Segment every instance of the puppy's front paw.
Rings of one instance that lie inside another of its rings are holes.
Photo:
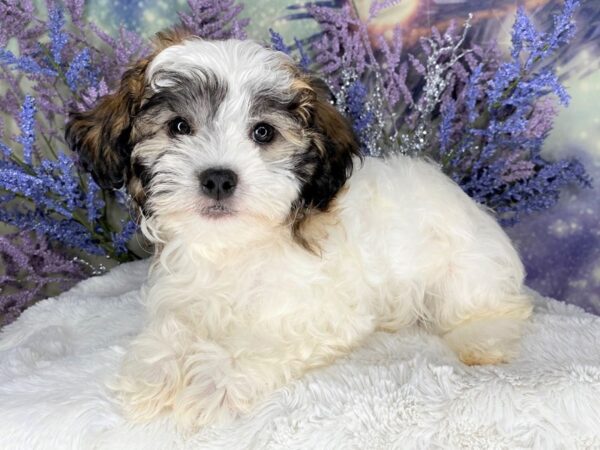
[[[173,406],[174,417],[180,429],[188,432],[196,430],[202,426],[228,422],[248,411],[254,402],[257,392],[257,382],[240,371],[230,354],[215,343],[205,343],[196,348],[196,352],[185,360],[183,367],[184,377],[184,387],[177,397]]]
[[[135,359],[136,354],[129,355],[122,367],[120,374],[108,387],[115,391],[121,403],[125,414],[130,420],[143,421],[149,420],[172,406],[181,386],[181,375],[177,361],[173,359],[150,361]]]
[[[228,423],[243,413],[247,411],[251,403],[248,399],[238,395],[234,386],[220,383],[207,379],[203,381],[197,380],[192,384],[186,387],[177,398],[174,407],[174,417],[180,430],[191,432],[207,425]]]

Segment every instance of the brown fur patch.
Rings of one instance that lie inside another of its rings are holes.
[[[283,66],[293,74],[292,89],[296,91],[296,107],[295,112],[303,121],[307,135],[311,138],[312,156],[310,150],[305,163],[305,167],[314,167],[309,175],[302,173],[303,178],[308,176],[309,180],[303,188],[301,199],[297,202],[290,215],[291,230],[295,240],[304,247],[314,252],[318,245],[318,234],[313,231],[322,227],[314,225],[324,220],[317,216],[331,215],[336,196],[344,186],[347,179],[351,174],[353,166],[353,160],[361,158],[358,141],[349,122],[335,107],[329,99],[329,91],[325,83],[312,75],[300,71],[297,67],[290,64]]]
[[[327,211],[319,211],[312,209],[307,209],[302,212],[297,212],[300,214],[305,214],[301,217],[297,216],[290,216],[290,223],[293,239],[305,249],[318,256],[320,255],[322,250],[320,245],[328,236],[328,231],[340,223],[338,213],[339,209],[336,199],[348,189],[344,187],[337,193],[336,197],[329,205]]]
[[[131,121],[139,109],[146,90],[146,69],[157,54],[169,46],[175,45],[192,36],[190,32],[181,27],[158,32],[153,41],[154,51],[149,57],[139,60],[125,72],[117,91],[104,97],[89,111],[72,113],[64,135],[71,149],[78,152],[84,167],[91,171],[98,184],[104,188],[119,188],[132,176],[129,158],[132,146],[130,137]],[[139,192],[131,192],[134,197],[140,198]]]

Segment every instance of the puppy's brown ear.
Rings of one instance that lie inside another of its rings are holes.
[[[303,187],[301,195],[306,206],[315,207],[324,211],[352,173],[354,160],[362,158],[358,141],[350,123],[335,107],[331,101],[332,97],[326,84],[322,81],[314,77],[305,77],[304,81],[308,88],[305,93],[304,106],[307,112],[307,126],[312,136],[312,146],[310,154],[316,159],[314,169],[308,181]]]
[[[85,169],[90,171],[99,185],[103,188],[120,188],[125,182],[129,168],[129,159],[132,148],[130,137],[132,119],[139,109],[145,85],[145,71],[149,60],[142,60],[124,73],[119,89],[114,93],[103,97],[94,108],[88,111],[73,113],[66,127],[65,138],[71,150],[77,152]]]
[[[66,127],[65,138],[71,150],[77,152],[84,167],[91,172],[98,184],[103,188],[119,188],[124,185],[129,175],[130,167],[130,156],[134,144],[131,140],[132,120],[139,110],[144,95],[146,70],[153,57],[167,47],[180,43],[192,35],[184,27],[176,27],[171,29],[159,32],[153,40],[154,53],[149,57],[141,60],[124,73],[119,89],[114,93],[103,97],[95,107],[89,111],[73,113]]]

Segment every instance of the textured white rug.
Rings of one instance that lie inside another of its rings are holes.
[[[146,270],[145,262],[120,266],[107,275],[85,281],[60,297],[39,302],[0,334],[0,449],[190,449],[204,448],[227,449],[248,448],[323,449],[464,448],[580,448],[600,447],[600,318],[551,299],[536,299],[536,311],[523,345],[522,357],[510,364],[494,367],[467,367],[461,364],[439,339],[413,327],[395,335],[381,333],[373,336],[360,350],[332,366],[315,372],[275,393],[250,416],[226,427],[205,429],[188,439],[178,435],[167,418],[143,426],[127,424],[103,383],[114,374],[127,342],[139,331],[142,314],[137,291]]]

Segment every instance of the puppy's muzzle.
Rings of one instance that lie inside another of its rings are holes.
[[[233,195],[238,181],[236,173],[229,169],[217,168],[211,168],[201,172],[199,176],[201,191],[208,197],[217,201],[225,199]]]

